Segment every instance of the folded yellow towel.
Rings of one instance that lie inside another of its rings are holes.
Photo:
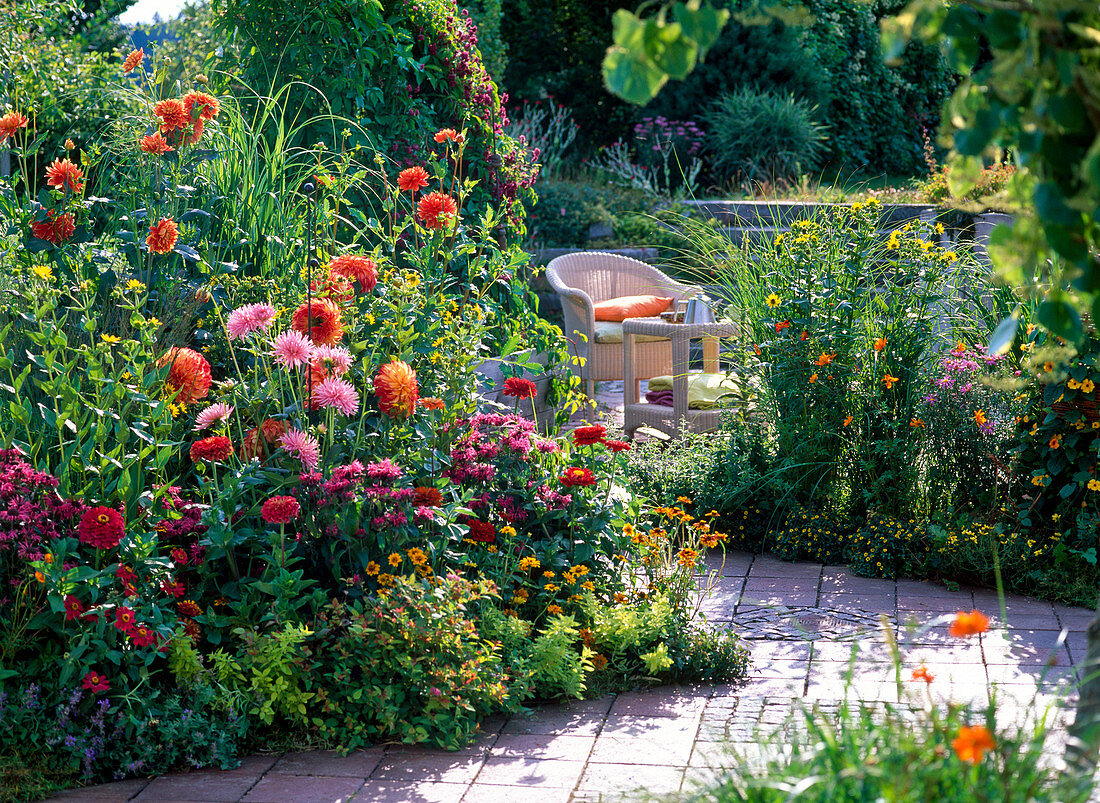
[[[744,389],[730,374],[694,373],[688,376],[688,403],[689,409],[703,410],[716,408],[734,403],[744,395]],[[648,384],[649,391],[673,390],[673,377],[668,375],[651,378]]]
[[[606,322],[596,321],[595,326],[594,339],[596,343],[607,344],[615,344],[622,343],[624,339],[623,326],[621,322]],[[636,343],[655,342],[669,339],[664,337],[648,335],[638,335],[634,338]]]

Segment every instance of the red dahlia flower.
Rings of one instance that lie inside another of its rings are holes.
[[[82,515],[78,528],[78,537],[80,542],[98,549],[109,549],[117,547],[125,533],[125,524],[122,515],[116,510],[109,507],[100,506],[87,509]]]
[[[354,280],[359,284],[361,292],[370,293],[377,284],[378,266],[374,261],[367,257],[347,254],[336,257],[329,265],[329,275],[335,278]]]
[[[172,251],[178,239],[178,226],[176,222],[168,218],[161,218],[157,223],[150,226],[146,242],[150,252],[156,254],[166,254]]]
[[[46,168],[47,185],[79,194],[84,188],[84,172],[70,160],[66,159],[55,159],[53,163]]]
[[[293,329],[308,337],[317,345],[333,345],[342,338],[343,332],[340,309],[332,299],[314,298],[302,304],[293,315],[291,324]]]
[[[190,456],[193,462],[199,462],[204,460],[217,463],[224,461],[234,454],[234,449],[230,438],[223,436],[212,436],[195,442],[190,449]]]
[[[218,100],[207,93],[192,91],[183,97],[184,110],[190,120],[211,121],[216,117],[220,110],[220,104]]]
[[[156,155],[162,155],[174,149],[165,139],[161,133],[157,130],[154,134],[142,137],[140,141],[140,150],[145,153]]]
[[[378,398],[380,412],[388,416],[398,418],[408,418],[415,410],[419,394],[416,372],[404,361],[393,361],[382,366],[374,379],[374,391]]]
[[[456,219],[457,213],[457,205],[455,199],[448,195],[440,192],[432,192],[423,197],[417,207],[417,214],[426,229],[441,229],[448,225]]]
[[[468,522],[470,532],[468,538],[473,541],[484,543],[493,543],[496,539],[496,531],[494,526],[490,523],[474,519]]]
[[[503,391],[503,395],[520,399],[530,399],[537,396],[537,388],[534,382],[530,380],[518,377],[511,377],[505,380]]]
[[[595,485],[596,479],[593,473],[588,468],[576,467],[569,467],[560,478],[560,482],[563,486],[570,487],[586,487]]]
[[[299,503],[293,496],[273,496],[262,504],[261,515],[265,522],[272,524],[284,525],[296,519],[302,510]]]
[[[400,171],[398,178],[398,187],[402,191],[414,192],[421,188],[428,186],[428,181],[429,177],[427,172],[423,167],[417,166],[413,166]]]
[[[159,366],[171,365],[166,381],[169,392],[176,392],[175,401],[180,404],[189,404],[207,397],[212,382],[210,365],[203,355],[189,348],[173,347],[157,361]]]
[[[443,501],[443,495],[438,489],[428,486],[420,486],[415,489],[415,494],[413,500],[414,505],[430,507],[438,507]]]
[[[21,128],[27,127],[29,121],[26,116],[18,112],[12,111],[0,117],[0,143],[2,143],[12,136]]]
[[[606,434],[606,426],[597,424],[588,426],[579,427],[573,431],[573,437],[574,443],[578,446],[583,446],[592,445],[601,442],[604,438]]]
[[[182,101],[178,99],[166,99],[157,103],[154,107],[154,114],[160,118],[160,131],[171,136],[175,131],[190,128],[192,121]]]
[[[604,439],[601,443],[614,453],[625,451],[629,451],[632,445],[628,442],[619,440]]]
[[[130,51],[123,64],[123,73],[128,74],[142,64],[144,57],[143,47]]]
[[[445,128],[438,131],[434,136],[434,140],[438,143],[449,142],[453,142],[461,144],[464,140],[464,135],[451,128]]]
[[[68,213],[57,215],[54,210],[48,210],[46,220],[31,223],[32,234],[35,238],[49,242],[55,245],[60,245],[73,237],[76,228],[74,217]]]

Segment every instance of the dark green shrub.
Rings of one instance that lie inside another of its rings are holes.
[[[609,222],[619,215],[629,212],[650,212],[652,201],[644,193],[585,181],[547,179],[538,183],[539,200],[528,212],[527,227],[529,240],[543,247],[581,247],[587,245],[590,228],[595,224]]]
[[[756,182],[774,184],[788,184],[817,166],[824,151],[826,137],[824,128],[815,121],[815,107],[789,94],[745,88],[721,97],[704,115],[708,133],[707,147],[717,175],[740,182]]]
[[[922,551],[920,544],[920,529],[913,520],[904,521],[872,513],[861,528],[844,539],[844,559],[856,574],[871,577],[894,578],[909,571]]]
[[[776,531],[767,540],[766,545],[770,547],[772,552],[784,560],[811,560],[823,563],[838,563],[843,555],[841,527],[827,515],[800,505],[788,514]]]

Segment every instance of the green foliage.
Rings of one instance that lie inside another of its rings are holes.
[[[464,13],[468,12],[477,27],[478,48],[487,72],[498,84],[503,76],[508,62],[508,47],[501,35],[503,4],[502,0],[474,0],[464,6]]]
[[[744,183],[790,184],[802,174],[814,171],[824,146],[826,134],[814,119],[815,109],[804,101],[767,91],[741,89],[719,99],[703,118],[709,133],[707,145],[719,176]]]
[[[1083,332],[1078,311],[1094,303],[1100,284],[1100,217],[1094,212],[1100,205],[1100,40],[1100,8],[1086,0],[1013,3],[988,9],[967,3],[947,7],[935,0],[915,0],[883,25],[884,51],[894,57],[912,38],[949,41],[954,65],[967,74],[947,104],[945,142],[951,146],[949,183],[952,194],[962,196],[980,180],[985,157],[999,156],[1001,149],[1012,149],[1023,167],[1007,184],[1004,194],[1012,211],[1020,211],[1011,227],[998,227],[988,248],[993,262],[1011,284],[1035,286],[1057,312],[1048,318],[1055,334],[1077,341]],[[1045,284],[1046,264],[1055,254],[1072,269],[1062,283]],[[1062,295],[1065,282],[1072,282],[1073,293]]]
[[[651,201],[644,193],[624,190],[613,186],[593,182],[558,179],[548,179],[539,183],[539,201],[528,213],[528,238],[542,247],[582,247],[588,242],[589,229],[595,224],[608,221],[611,217],[630,212],[649,210]]]
[[[785,516],[775,530],[771,547],[772,551],[781,558],[787,560],[810,560],[823,563],[834,564],[840,562],[843,554],[838,526],[829,515],[798,505]]]
[[[590,651],[581,645],[577,622],[573,616],[563,615],[553,615],[547,619],[544,627],[530,645],[529,654],[525,656],[525,667],[529,674],[532,692],[542,698],[566,697],[581,698],[586,690],[585,674],[593,670]]]
[[[231,654],[222,647],[209,655],[212,680],[226,693],[244,700],[244,713],[267,725],[273,724],[277,718],[299,726],[307,723],[308,705],[315,694],[306,690],[309,682],[302,672],[301,657],[305,651],[302,645],[312,633],[303,626],[287,623],[280,629],[262,633],[237,627],[232,633],[240,640]]]
[[[902,521],[872,513],[860,528],[843,541],[844,560],[856,574],[864,576],[894,578],[916,566],[923,551],[920,541],[920,527],[915,525],[914,520]]]
[[[422,581],[411,577],[399,578],[388,594],[348,606],[336,602],[319,615],[317,634],[304,649],[300,669],[309,676],[316,695],[311,707],[311,719],[322,735],[348,750],[384,740],[397,740],[411,745],[426,742],[447,749],[457,749],[473,738],[479,718],[513,705],[499,651],[481,638],[466,608],[488,594],[490,589],[459,579]]]

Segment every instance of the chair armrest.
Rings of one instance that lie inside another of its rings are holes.
[[[576,288],[568,288],[558,293],[562,301],[565,335],[572,340],[574,331],[579,331],[586,335],[590,344],[594,338],[595,332],[594,303],[586,291]],[[586,350],[585,344],[577,343],[577,351],[583,354]]]

